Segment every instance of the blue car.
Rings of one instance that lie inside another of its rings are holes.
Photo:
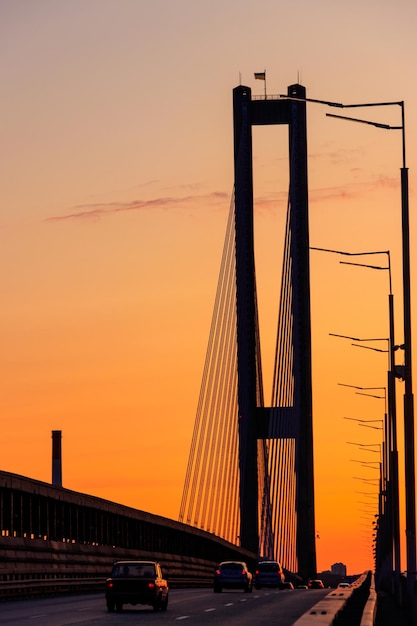
[[[214,574],[214,593],[220,593],[224,589],[242,589],[245,593],[252,592],[252,575],[245,562],[237,561],[225,561],[220,563]]]
[[[275,588],[280,588],[284,581],[285,577],[281,566],[279,562],[270,560],[266,560],[258,562],[255,573],[255,585],[256,589],[261,589],[262,587]]]

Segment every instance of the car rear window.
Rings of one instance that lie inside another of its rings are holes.
[[[224,563],[220,565],[220,569],[223,570],[241,570],[243,569],[243,565],[240,563],[236,563],[230,562],[232,563]]]
[[[261,572],[277,572],[279,571],[279,567],[277,563],[259,563],[258,566],[258,570]]]
[[[140,577],[138,578],[155,577],[155,568],[154,564],[150,563],[148,564],[145,563],[141,564],[118,564],[113,567],[112,576],[113,578],[122,577]]]

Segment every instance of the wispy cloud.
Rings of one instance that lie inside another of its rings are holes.
[[[313,188],[309,189],[309,199],[310,203],[323,202],[337,200],[348,200],[360,197],[377,190],[384,189],[395,189],[399,187],[399,181],[396,177],[379,176],[374,179],[360,182],[351,182],[347,184],[331,186],[332,187]],[[274,192],[270,194],[256,197],[254,201],[255,205],[255,209],[259,211],[272,209],[279,205],[286,204],[288,197],[288,191],[282,191],[280,192]]]
[[[54,222],[73,220],[97,219],[110,216],[119,213],[133,211],[142,211],[154,209],[163,209],[167,210],[175,207],[189,205],[195,203],[202,204],[200,203],[205,202],[211,205],[220,202],[228,201],[228,195],[224,192],[212,192],[208,194],[196,195],[191,195],[180,197],[162,197],[146,200],[135,200],[128,202],[94,203],[90,203],[74,206],[70,212],[61,215],[57,215],[46,218],[45,221]]]
[[[76,205],[66,213],[45,218],[45,222],[62,222],[72,220],[96,220],[117,214],[133,211],[144,211],[156,209],[169,210],[180,207],[189,207],[195,205],[201,206],[205,204],[210,207],[221,204],[228,209],[230,198],[226,192],[215,192],[203,194],[192,194],[181,196],[166,196],[143,200],[121,201],[89,203]],[[400,183],[395,177],[380,176],[372,180],[320,188],[313,188],[309,190],[309,198],[311,203],[335,200],[344,200],[356,198],[378,189],[396,189]],[[288,190],[276,192],[255,197],[254,202],[256,211],[267,211],[273,209],[278,205],[287,204]]]
[[[393,177],[383,176],[379,176],[372,180],[365,181],[325,188],[312,189],[309,193],[310,201],[313,202],[325,201],[337,199],[346,200],[360,197],[380,189],[396,189],[399,185],[399,181]]]

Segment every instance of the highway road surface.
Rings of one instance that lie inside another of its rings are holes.
[[[225,591],[216,595],[212,589],[170,589],[168,610],[164,612],[153,612],[152,607],[124,605],[122,612],[108,613],[103,594],[92,594],[54,597],[4,602],[0,603],[0,625],[5,626],[105,626],[109,625],[113,626],[134,624],[138,626],[169,624],[193,625],[220,624],[227,626],[267,626],[279,622],[280,626],[292,626],[296,620],[329,593],[330,589],[320,590],[288,590],[262,589],[248,594],[238,590]]]

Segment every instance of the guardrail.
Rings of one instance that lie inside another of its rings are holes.
[[[79,578],[75,579],[71,577],[70,578],[40,579],[33,579],[5,581],[0,583],[0,600],[7,600],[19,598],[42,596],[62,593],[89,592],[104,590],[104,578]]]
[[[18,580],[0,582],[0,600],[22,599],[26,597],[35,597],[60,594],[104,592],[106,578],[100,577],[75,578],[71,577],[54,578]],[[212,585],[212,578],[185,578],[177,577],[168,579],[169,588],[185,588],[208,587]]]
[[[109,575],[114,561],[121,559],[156,559],[161,563],[164,574],[172,586],[192,586],[211,585],[215,563],[206,559],[175,554],[131,550],[107,546],[98,546],[17,538],[0,537],[0,600],[63,593],[104,590],[104,582]]]

